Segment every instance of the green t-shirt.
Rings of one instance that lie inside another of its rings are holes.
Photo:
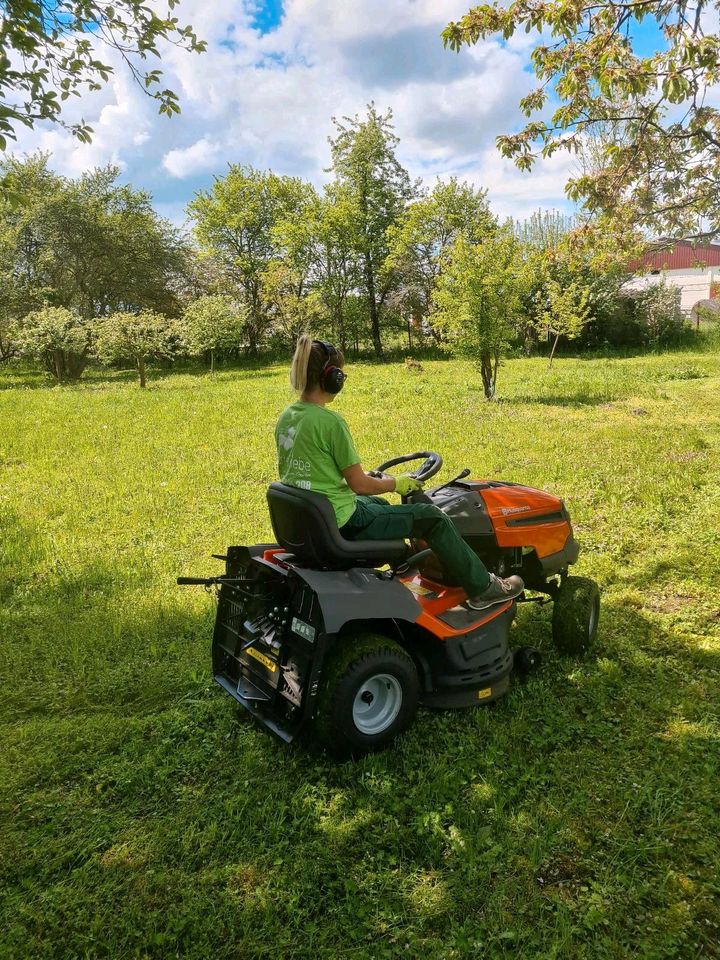
[[[330,501],[336,514],[338,527],[342,527],[352,516],[356,505],[356,496],[347,484],[341,470],[360,462],[347,425],[342,416],[318,404],[297,401],[285,409],[279,418],[275,430],[275,436],[278,452],[280,482],[326,495]]]

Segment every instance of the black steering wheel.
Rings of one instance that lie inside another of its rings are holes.
[[[374,470],[372,474],[383,474],[389,469],[396,466],[418,460],[424,461],[418,468],[410,472],[410,475],[422,483],[426,482],[438,473],[442,466],[443,460],[439,453],[429,451],[408,454],[391,459],[383,463]]]

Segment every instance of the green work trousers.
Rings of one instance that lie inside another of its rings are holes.
[[[448,579],[461,585],[469,597],[477,597],[489,586],[489,575],[484,565],[462,538],[449,517],[434,505],[422,502],[392,505],[382,498],[374,496],[358,496],[354,514],[341,530],[342,536],[352,540],[374,540],[419,538],[426,541],[438,558]]]

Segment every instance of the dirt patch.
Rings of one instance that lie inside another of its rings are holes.
[[[669,614],[674,613],[697,602],[696,598],[691,596],[680,594],[670,594],[659,597],[647,599],[644,604],[645,607],[657,613]]]

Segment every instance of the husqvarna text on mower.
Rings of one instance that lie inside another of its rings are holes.
[[[567,575],[579,552],[564,503],[554,496],[516,483],[468,480],[466,470],[452,481],[416,494],[443,509],[490,571],[502,576],[517,573],[538,597],[507,600],[480,611],[468,609],[464,591],[446,580],[431,553],[422,542],[345,540],[339,532],[331,504],[323,495],[273,482],[266,494],[276,543],[228,547],[224,575],[207,578],[179,578],[178,582],[217,585],[219,598],[212,648],[214,678],[222,688],[275,734],[290,742],[311,722],[328,746],[340,753],[360,753],[386,744],[410,724],[419,704],[444,709],[488,704],[509,690],[511,672],[527,673],[539,663],[539,653],[531,648],[509,649],[508,636],[518,602],[554,602],[552,627],[555,644],[564,652],[582,652],[593,642],[598,625],[599,593],[594,581]],[[378,471],[422,459],[413,475],[425,483],[441,469],[442,459],[436,452],[418,452],[388,461]]]

